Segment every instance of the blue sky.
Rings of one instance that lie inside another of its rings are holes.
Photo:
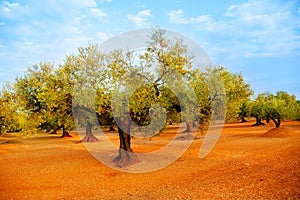
[[[95,42],[100,43],[119,33],[137,28],[158,27],[174,30],[191,38],[197,42],[217,64],[225,66],[232,72],[241,72],[256,94],[267,91],[272,93],[283,90],[296,95],[300,100],[300,0],[218,0],[210,1],[202,0],[178,1],[174,0],[154,1],[146,0],[142,1],[104,0],[61,0],[38,1],[34,0],[0,1],[0,86],[4,85],[6,81],[13,81],[16,76],[21,76],[26,68],[42,61],[48,61],[60,65],[67,54],[74,53],[79,46]]]

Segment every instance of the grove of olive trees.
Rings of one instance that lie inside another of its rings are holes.
[[[163,109],[154,105],[162,105],[168,123],[179,123],[181,117],[185,120],[187,132],[196,127],[210,123],[212,101],[216,100],[207,87],[207,81],[211,74],[218,73],[224,84],[225,91],[226,117],[227,122],[238,120],[246,121],[247,118],[252,117],[256,118],[256,125],[262,125],[262,120],[273,121],[278,128],[283,119],[300,119],[300,104],[296,97],[285,92],[278,92],[274,95],[266,93],[258,95],[256,99],[251,100],[253,92],[241,74],[228,71],[225,67],[218,66],[200,69],[193,67],[193,57],[183,42],[178,39],[167,38],[163,30],[156,29],[149,38],[148,47],[145,51],[137,55],[123,49],[116,49],[108,53],[103,53],[97,44],[93,44],[86,47],[79,47],[76,53],[66,57],[62,65],[56,66],[51,63],[42,62],[27,69],[23,76],[17,78],[13,83],[8,83],[0,92],[0,133],[17,131],[23,134],[30,134],[43,130],[54,132],[62,129],[62,137],[70,136],[69,131],[74,129],[75,123],[84,125],[86,129],[86,137],[81,141],[86,142],[97,142],[98,140],[93,134],[93,127],[103,122],[112,127],[117,125],[120,141],[120,149],[115,161],[118,166],[128,165],[137,161],[131,147],[131,132],[135,124],[147,127],[146,133],[153,134],[157,132],[157,127],[166,126],[160,124],[155,109]],[[168,89],[167,84],[176,84],[178,79],[193,90],[196,97],[197,105],[191,103],[194,95],[182,95],[184,105],[180,105],[174,93]],[[190,110],[197,110],[196,115],[185,115]],[[153,62],[157,67],[154,74],[151,68]],[[122,108],[117,111],[112,110],[112,105]],[[74,122],[74,115],[78,115],[78,120]],[[122,80],[129,84],[125,84],[120,87]],[[89,96],[92,89],[94,96]],[[132,95],[127,93],[133,89]],[[96,120],[91,116],[98,116]],[[172,79],[172,83],[167,81]]]

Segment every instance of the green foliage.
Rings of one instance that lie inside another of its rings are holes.
[[[230,121],[251,116],[261,119],[271,118],[290,119],[299,119],[300,104],[295,97],[284,92],[279,92],[275,95],[265,94],[260,94],[254,101],[250,101],[250,97],[253,93],[241,74],[228,71],[225,67],[219,66],[203,69],[192,69],[194,56],[190,54],[189,50],[182,40],[166,38],[164,30],[156,29],[150,35],[147,46],[143,51],[137,52],[127,51],[123,49],[116,49],[107,53],[101,53],[98,45],[91,44],[85,47],[79,47],[76,53],[66,57],[63,64],[56,67],[50,63],[40,63],[29,68],[22,77],[17,78],[14,84],[3,89],[0,96],[0,123],[3,131],[16,131],[21,130],[26,134],[34,133],[38,129],[55,130],[59,129],[70,130],[74,128],[74,115],[78,115],[78,123],[82,125],[89,123],[93,125],[99,123],[107,125],[115,123],[114,119],[123,120],[131,119],[134,123],[143,127],[151,132],[156,131],[154,127],[162,127],[161,122],[166,118],[167,123],[178,123],[182,120],[187,123],[198,121],[202,124],[209,124],[212,116],[222,119],[218,114],[225,112],[223,103],[226,103],[226,121]]]
[[[225,87],[226,93],[226,121],[232,121],[238,119],[240,115],[241,107],[248,101],[253,92],[251,89],[249,84],[245,83],[244,79],[242,75],[237,73],[233,73],[229,72],[226,68],[219,66],[217,69],[219,72]]]
[[[265,111],[265,94],[259,94],[255,100],[251,102],[251,115],[252,117],[263,118],[266,116]]]
[[[0,135],[6,132],[17,132],[21,130],[22,129],[23,119],[23,115],[20,113],[16,96],[13,86],[11,84],[7,83],[0,93]]]
[[[246,118],[250,117],[251,113],[251,111],[250,98],[249,100],[245,100],[242,104],[239,109],[238,116],[242,121],[242,122],[246,122],[247,121]]]
[[[288,93],[281,91],[280,91],[275,94],[277,95],[268,94],[266,97],[266,109],[265,107],[266,116],[272,119],[276,125],[276,127],[280,127],[280,120],[291,119],[296,119],[298,113],[296,113],[297,109],[297,104],[296,97],[293,95],[289,95]]]
[[[74,107],[73,108],[73,116],[76,116],[77,121],[79,125],[83,125],[87,126],[87,124],[93,126],[98,124],[97,114],[100,115],[106,101],[104,93],[107,86],[105,80],[106,76],[105,55],[100,53],[98,45],[90,45],[86,47],[80,47],[78,50],[78,54],[70,56],[65,64],[66,69],[71,72],[69,79],[71,87],[70,92],[72,98],[72,104],[70,104],[70,108]],[[73,120],[72,118],[69,120]]]
[[[49,63],[40,63],[39,65],[35,65],[30,68],[26,71],[24,76],[16,79],[14,86],[19,105],[20,106],[19,111],[24,116],[25,116],[23,125],[22,130],[24,134],[31,134],[37,132],[37,127],[48,120],[48,115],[49,111],[47,103],[52,103],[52,99],[46,99],[44,94],[47,94],[47,83],[52,79],[53,73],[53,65]]]
[[[111,52],[109,56],[111,57],[108,71],[109,75],[114,76],[110,79],[115,80],[110,84],[113,86],[112,101],[112,108],[113,116],[119,121],[128,120],[128,114],[135,123],[130,124],[135,128],[134,124],[141,125],[142,127],[137,130],[151,134],[163,127],[166,116],[168,121],[175,120],[177,123],[180,116],[187,120],[192,120],[187,118],[189,115],[185,114],[190,110],[195,108],[190,107],[189,101],[191,100],[191,95],[187,88],[189,84],[187,80],[191,70],[192,58],[187,49],[181,40],[171,40],[165,37],[163,30],[154,30],[149,39],[148,46],[144,51],[138,52],[125,52],[121,50]],[[185,108],[180,113],[174,110],[179,105],[178,100],[182,100],[181,106]]]
[[[207,79],[208,81],[208,74],[209,73],[200,71],[200,69],[198,69],[194,70],[194,71],[192,79],[190,81],[191,86],[193,90],[194,90],[197,97],[197,101],[198,105],[197,111],[198,117],[200,124],[208,124],[210,121],[211,114],[212,100],[209,89]]]
[[[267,120],[271,119],[275,123],[276,127],[280,127],[281,120],[290,119],[296,120],[299,116],[299,104],[294,95],[290,95],[287,93],[282,91],[278,91],[275,95],[267,93],[259,94],[255,100],[251,103],[252,107],[251,108],[251,116],[262,119],[267,119]]]
[[[296,106],[295,110],[295,114],[294,119],[298,120],[299,122],[300,120],[300,102],[298,99],[296,102],[295,108]]]

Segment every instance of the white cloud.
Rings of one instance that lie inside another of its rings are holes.
[[[97,42],[102,42],[108,39],[109,37],[109,35],[107,33],[103,32],[97,32],[97,39],[101,40]]]
[[[295,29],[300,23],[300,18],[292,14],[295,9],[294,2],[280,3],[280,4],[272,2],[268,0],[249,0],[248,2],[241,4],[229,6],[222,20],[215,20],[209,16],[203,15],[188,18],[184,16],[182,10],[171,11],[168,13],[170,21],[173,23],[191,25],[194,30],[200,31],[209,35],[213,48],[223,52],[227,52],[233,54],[237,54],[234,56],[258,57],[275,56],[291,54],[300,48],[300,34]]]
[[[265,0],[255,1],[251,0],[243,4],[230,6],[225,14],[228,16],[231,23],[227,23],[227,31],[231,32],[235,31],[240,34],[239,39],[245,38],[251,51],[247,52],[247,56],[274,56],[290,54],[296,49],[300,48],[300,38],[299,33],[294,30],[295,26],[300,23],[300,20],[295,17],[290,13],[294,5],[290,2],[282,4],[275,4],[271,1]],[[215,24],[223,24],[221,22]]]
[[[1,5],[0,6],[1,11],[9,13],[7,12],[10,12],[15,9],[21,6],[20,5],[19,3],[11,3],[7,1],[2,1]]]
[[[292,4],[288,3],[282,5],[274,4],[274,3],[267,0],[264,0],[256,1],[251,0],[243,4],[237,5],[232,5],[227,9],[226,16],[238,19],[238,21],[242,23],[242,22],[247,23],[248,27],[249,25],[264,26],[269,26],[273,27],[275,25],[282,25],[282,23],[288,21],[291,16],[290,11]]]
[[[21,4],[17,3],[11,3],[7,1],[2,1],[1,6],[0,5],[1,10],[3,10],[7,12],[8,12],[15,7],[17,7]]]
[[[169,11],[168,14],[169,17],[171,22],[173,23],[182,24],[193,24],[206,23],[211,21],[211,17],[208,15],[202,15],[195,17],[189,18],[185,18],[183,17],[183,13],[182,9],[178,9],[178,10]]]
[[[95,17],[99,17],[100,18],[105,17],[108,15],[101,9],[95,8],[91,8],[90,10],[90,14]]]
[[[143,10],[137,13],[136,15],[130,14],[127,15],[127,18],[135,24],[135,26],[146,26],[150,24],[151,13],[149,9],[145,9],[147,10]]]
[[[94,0],[66,0],[62,1],[58,0],[54,0],[55,4],[59,5],[63,5],[70,9],[71,8],[78,8],[80,9],[85,8],[96,7],[97,5],[96,1]]]
[[[2,1],[0,5],[0,16],[4,17],[5,18],[10,18],[14,19],[15,18],[19,18],[17,17],[23,15],[28,7],[27,5],[22,5],[19,3],[11,3],[7,1]]]
[[[60,63],[66,55],[76,51],[77,47],[85,45],[89,42],[103,40],[108,37],[104,33],[100,34],[101,22],[99,19],[108,16],[103,10],[98,8],[97,3],[93,0],[68,0],[64,1],[54,0],[52,1],[46,1],[28,2],[29,6],[18,3],[11,3],[4,1],[0,2],[0,27],[5,25],[4,32],[0,33],[1,37],[8,39],[1,40],[0,45],[3,46],[3,55],[0,55],[2,61],[1,66],[10,65],[25,67],[44,60],[53,62]]]

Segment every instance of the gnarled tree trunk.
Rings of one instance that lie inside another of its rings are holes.
[[[253,126],[266,125],[262,122],[261,118],[257,117],[256,118],[256,123],[251,126]]]
[[[241,118],[241,123],[247,122],[247,121],[243,115]]]
[[[70,132],[67,132],[64,126],[62,126],[62,130],[63,132],[61,137],[63,138],[64,137],[73,137],[68,133]]]
[[[114,127],[113,126],[109,126],[109,130],[107,131],[116,131]]]
[[[280,117],[277,118],[277,122],[275,118],[271,117],[270,117],[275,124],[276,128],[279,128],[280,127],[281,121]]]
[[[186,128],[183,132],[182,130],[182,133],[189,133],[194,131],[193,126],[193,122],[187,122],[186,124]]]
[[[191,132],[195,132],[196,130],[194,129],[194,125],[197,126],[192,120],[191,122],[187,122],[186,125],[186,129],[180,133],[187,133],[180,136],[179,136],[175,139],[180,140],[191,140],[198,139],[200,138],[196,136],[191,134]]]
[[[266,119],[267,125],[270,121],[270,116],[267,116]]]
[[[83,142],[97,142],[99,141],[98,138],[95,137],[92,133],[92,128],[93,126],[91,122],[87,121],[86,124],[86,136],[80,141]]]
[[[119,151],[119,155],[115,158],[113,162],[115,162],[117,166],[121,168],[132,164],[134,164],[139,161],[138,160],[137,156],[133,153],[133,151],[131,147],[131,143],[130,126],[130,121],[127,119],[123,119],[118,126],[118,131],[120,143]],[[121,124],[121,128],[120,126]]]

